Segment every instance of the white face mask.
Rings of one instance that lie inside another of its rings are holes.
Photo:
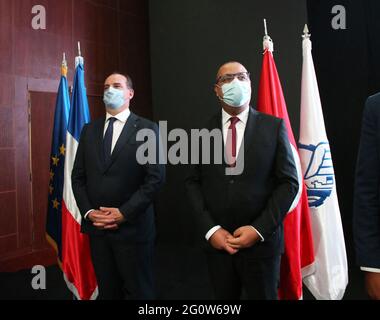
[[[240,107],[246,104],[251,98],[252,91],[251,86],[249,81],[241,81],[235,78],[232,82],[222,85],[221,87],[223,94],[222,100],[228,105],[232,107]]]
[[[111,86],[111,87],[104,92],[104,95],[103,100],[107,108],[114,110],[117,110],[121,108],[125,103],[124,92],[121,90],[116,89]]]

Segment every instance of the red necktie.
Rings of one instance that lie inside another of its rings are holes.
[[[236,124],[241,120],[237,117],[231,117],[230,120],[231,124],[229,128],[228,129],[226,145],[226,159],[227,163],[230,167],[234,167],[236,166],[237,146],[237,137]]]

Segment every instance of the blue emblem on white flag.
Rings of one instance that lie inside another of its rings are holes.
[[[304,176],[305,183],[307,188],[308,201],[310,207],[318,207],[324,204],[331,194],[335,183],[334,171],[330,149],[329,142],[322,142],[317,145],[307,145],[299,144],[299,149],[307,151],[305,153],[309,160],[308,166]]]

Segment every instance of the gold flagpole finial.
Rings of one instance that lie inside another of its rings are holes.
[[[63,58],[61,68],[61,75],[67,77],[68,66],[67,65],[66,55],[67,54],[63,53]]]

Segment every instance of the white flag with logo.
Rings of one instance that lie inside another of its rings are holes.
[[[331,299],[335,300],[343,298],[348,281],[347,259],[341,218],[336,190],[336,184],[332,159],[330,148],[326,133],[321,103],[311,51],[312,45],[306,27],[303,43],[303,62],[301,104],[300,134],[299,149],[303,173],[307,191],[311,217],[315,254],[315,272],[311,275],[304,278],[304,283],[316,299],[323,300]]]

